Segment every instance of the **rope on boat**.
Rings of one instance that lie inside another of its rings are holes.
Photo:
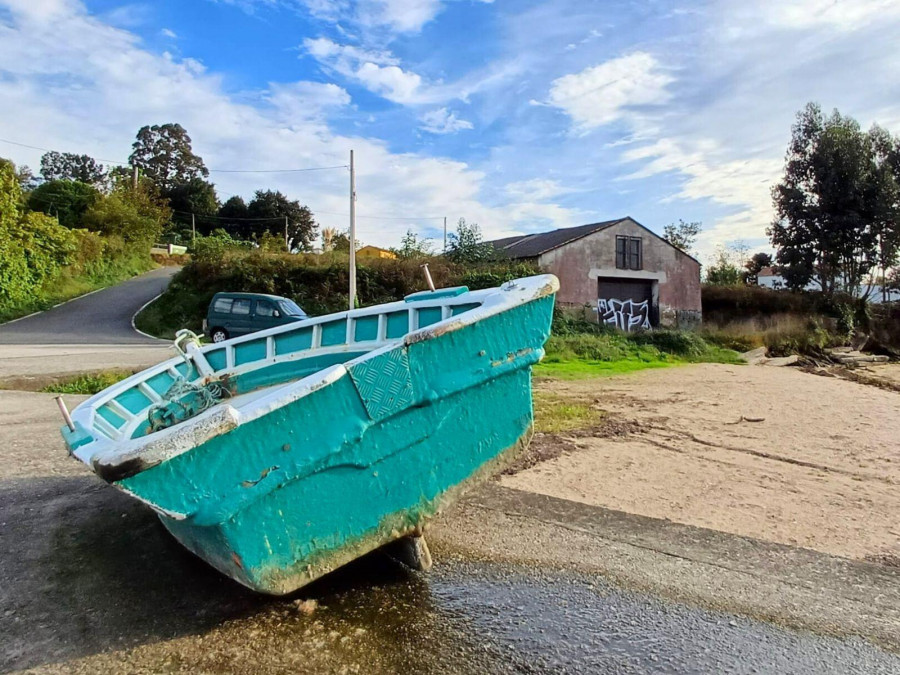
[[[190,383],[184,377],[178,377],[162,397],[163,400],[151,407],[148,412],[148,420],[151,433],[167,428],[192,418],[225,399],[231,397],[231,392],[219,381],[210,382],[204,385]]]

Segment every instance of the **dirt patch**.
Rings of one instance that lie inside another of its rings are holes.
[[[593,434],[591,430],[567,433],[564,444],[554,436],[542,439],[539,450],[546,459],[499,480],[506,486],[586,503],[860,559],[870,556],[900,556],[900,529],[895,518],[900,508],[900,393],[831,377],[815,377],[793,368],[763,368],[706,364],[633,374],[622,377],[576,381],[546,381],[536,384],[558,395],[588,401],[608,412],[605,419],[625,425],[624,433]],[[565,446],[559,451],[544,446],[556,442]]]

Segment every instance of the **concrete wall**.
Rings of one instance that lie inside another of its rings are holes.
[[[556,275],[561,280],[557,301],[564,306],[589,304],[595,307],[597,303],[598,277],[611,277],[654,280],[654,299],[658,299],[659,321],[665,325],[697,323],[701,310],[700,264],[635,222],[628,220],[543,254],[538,261],[543,269]],[[616,269],[616,235],[642,237],[643,269],[639,271]]]

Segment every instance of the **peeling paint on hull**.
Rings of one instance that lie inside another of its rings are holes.
[[[531,368],[543,355],[543,345],[549,335],[556,281],[552,280],[529,300],[467,322],[458,316],[427,334],[386,346],[340,367],[305,394],[266,398],[265,413],[219,425],[215,408],[203,419],[197,418],[197,443],[165,457],[149,440],[145,445],[156,459],[141,470],[113,482],[116,486],[154,508],[169,531],[186,547],[225,574],[256,591],[277,595],[289,593],[355,558],[399,538],[423,531],[429,521],[466,488],[512,460],[530,439],[532,425]],[[190,420],[183,431],[172,430],[172,440],[192,430]]]

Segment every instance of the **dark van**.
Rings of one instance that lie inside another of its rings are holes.
[[[214,296],[208,308],[208,313],[203,325],[203,330],[216,343],[235,337],[308,318],[305,312],[293,301],[284,297],[262,294],[221,292]]]

